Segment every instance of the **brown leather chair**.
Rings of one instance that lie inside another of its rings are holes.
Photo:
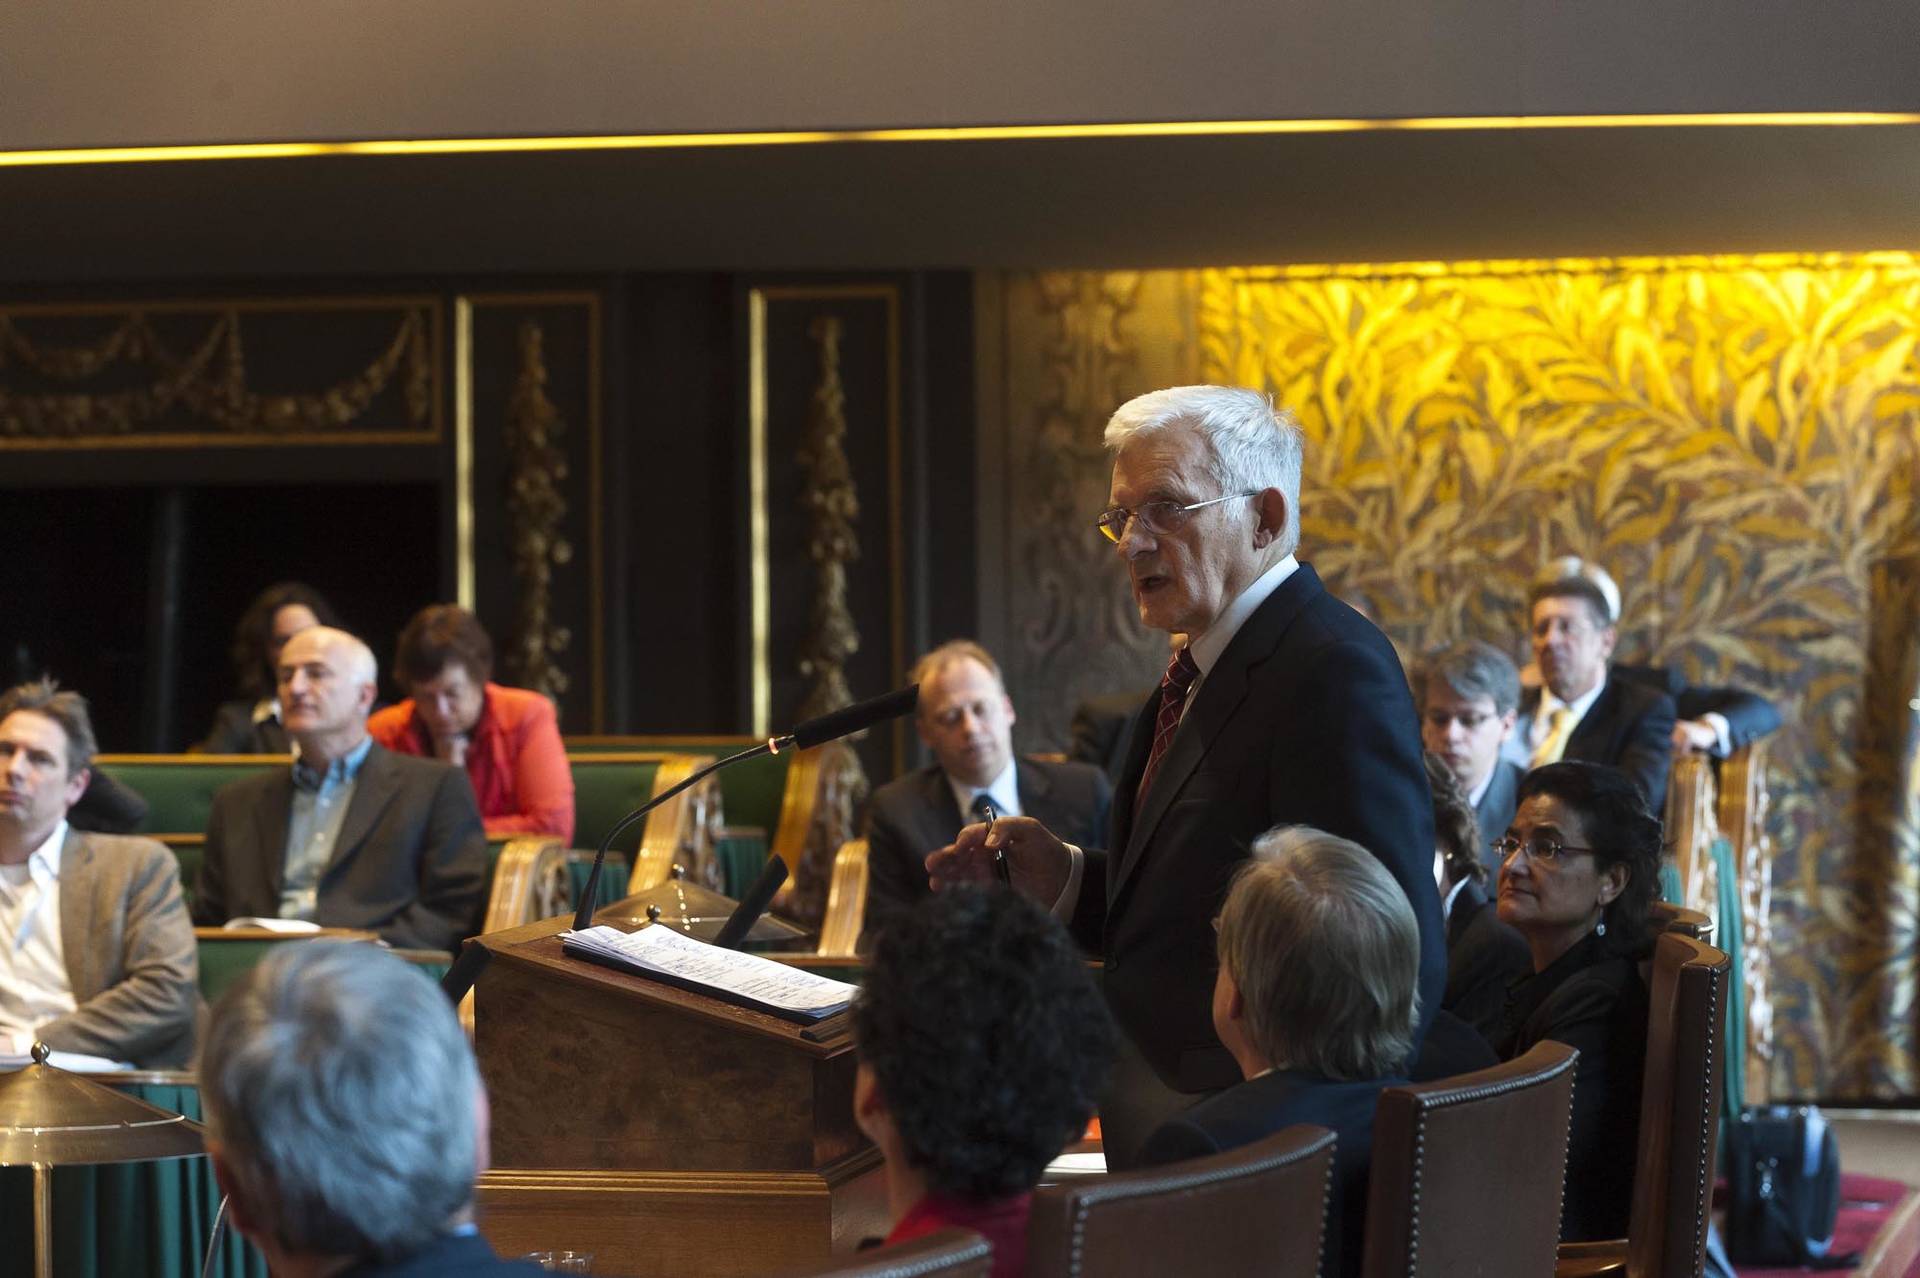
[[[1656,931],[1677,933],[1710,945],[1713,938],[1712,921],[1705,913],[1664,901],[1655,901],[1650,909],[1650,918]]]
[[[970,1230],[948,1228],[911,1241],[862,1252],[856,1256],[795,1273],[792,1278],[966,1278],[989,1278],[993,1264],[990,1245],[982,1235]]]
[[[1318,1273],[1326,1221],[1335,1138],[1326,1128],[1300,1124],[1233,1151],[1165,1166],[1048,1186],[1034,1194],[1029,1223],[1029,1278],[1127,1278],[1203,1272],[1211,1278],[1310,1278]]]
[[[1531,1275],[1549,1272],[1555,1262],[1567,1154],[1576,1050],[1549,1039],[1511,1062],[1435,1082],[1385,1089],[1379,1100],[1375,1116],[1362,1278],[1412,1278],[1469,1273]],[[1496,1213],[1500,1228],[1487,1229],[1489,1206]]]
[[[1650,985],[1649,1035],[1629,1232],[1626,1240],[1562,1244],[1556,1269],[1558,1278],[1624,1275],[1628,1278],[1682,1278],[1703,1273],[1724,1066],[1724,1027],[1731,963],[1723,951],[1670,931],[1656,939]]]

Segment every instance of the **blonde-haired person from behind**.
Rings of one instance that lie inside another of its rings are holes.
[[[1275,828],[1254,843],[1252,860],[1236,874],[1217,925],[1219,966],[1211,1008],[1215,1028],[1246,1080],[1197,1104],[1160,1126],[1145,1146],[1146,1162],[1162,1164],[1230,1150],[1303,1122],[1332,1128],[1338,1139],[1322,1273],[1348,1276],[1359,1272],[1374,1107],[1381,1089],[1408,1081],[1401,1072],[1414,1044],[1420,947],[1418,924],[1405,894],[1378,859],[1356,844],[1307,826]]]

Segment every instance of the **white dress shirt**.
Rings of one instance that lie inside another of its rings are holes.
[[[1002,772],[985,787],[972,786],[944,773],[964,820],[972,822],[972,806],[977,795],[985,794],[992,805],[997,817],[1019,816],[1024,814],[1019,801],[1015,760],[1010,756]]]
[[[13,1055],[27,1054],[39,1026],[77,1009],[62,951],[59,874],[68,825],[64,818],[22,864],[0,865],[0,1035]]]

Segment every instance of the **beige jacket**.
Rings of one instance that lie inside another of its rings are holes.
[[[77,1010],[40,1026],[38,1036],[55,1049],[123,1060],[148,1069],[184,1068],[193,1057],[200,1006],[196,942],[181,890],[175,856],[155,840],[70,830],[60,859],[60,918],[63,954]]]

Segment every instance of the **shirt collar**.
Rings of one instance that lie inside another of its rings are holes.
[[[276,697],[259,700],[254,706],[251,717],[252,723],[256,725],[271,721],[276,722],[280,719],[280,706]]]
[[[1459,882],[1455,883],[1442,900],[1443,910],[1443,921],[1450,919],[1451,910],[1459,894],[1470,880],[1469,878],[1462,878]]]
[[[1603,667],[1600,678],[1590,690],[1570,703],[1562,702],[1544,683],[1541,688],[1541,697],[1535,720],[1542,724],[1550,724],[1555,710],[1563,706],[1571,710],[1574,723],[1580,722],[1607,686],[1607,670]]]
[[[961,813],[971,820],[971,805],[976,794],[985,793],[1000,816],[1022,814],[1019,804],[1016,771],[1016,760],[1011,756],[999,775],[985,787],[976,787],[960,781],[949,774],[945,774]]]
[[[324,772],[314,768],[297,758],[292,766],[293,781],[297,789],[318,790],[326,783],[343,784],[354,780],[370,751],[373,739],[369,736],[363,738],[358,746],[331,762]]]
[[[30,853],[27,859],[30,877],[42,882],[47,876],[57,880],[61,867],[65,840],[70,828],[67,820],[63,818],[53,829],[45,840]]]
[[[1266,599],[1300,567],[1296,557],[1290,553],[1268,569],[1229,604],[1220,617],[1204,634],[1192,639],[1189,644],[1196,666],[1203,676],[1209,673],[1237,632]]]

